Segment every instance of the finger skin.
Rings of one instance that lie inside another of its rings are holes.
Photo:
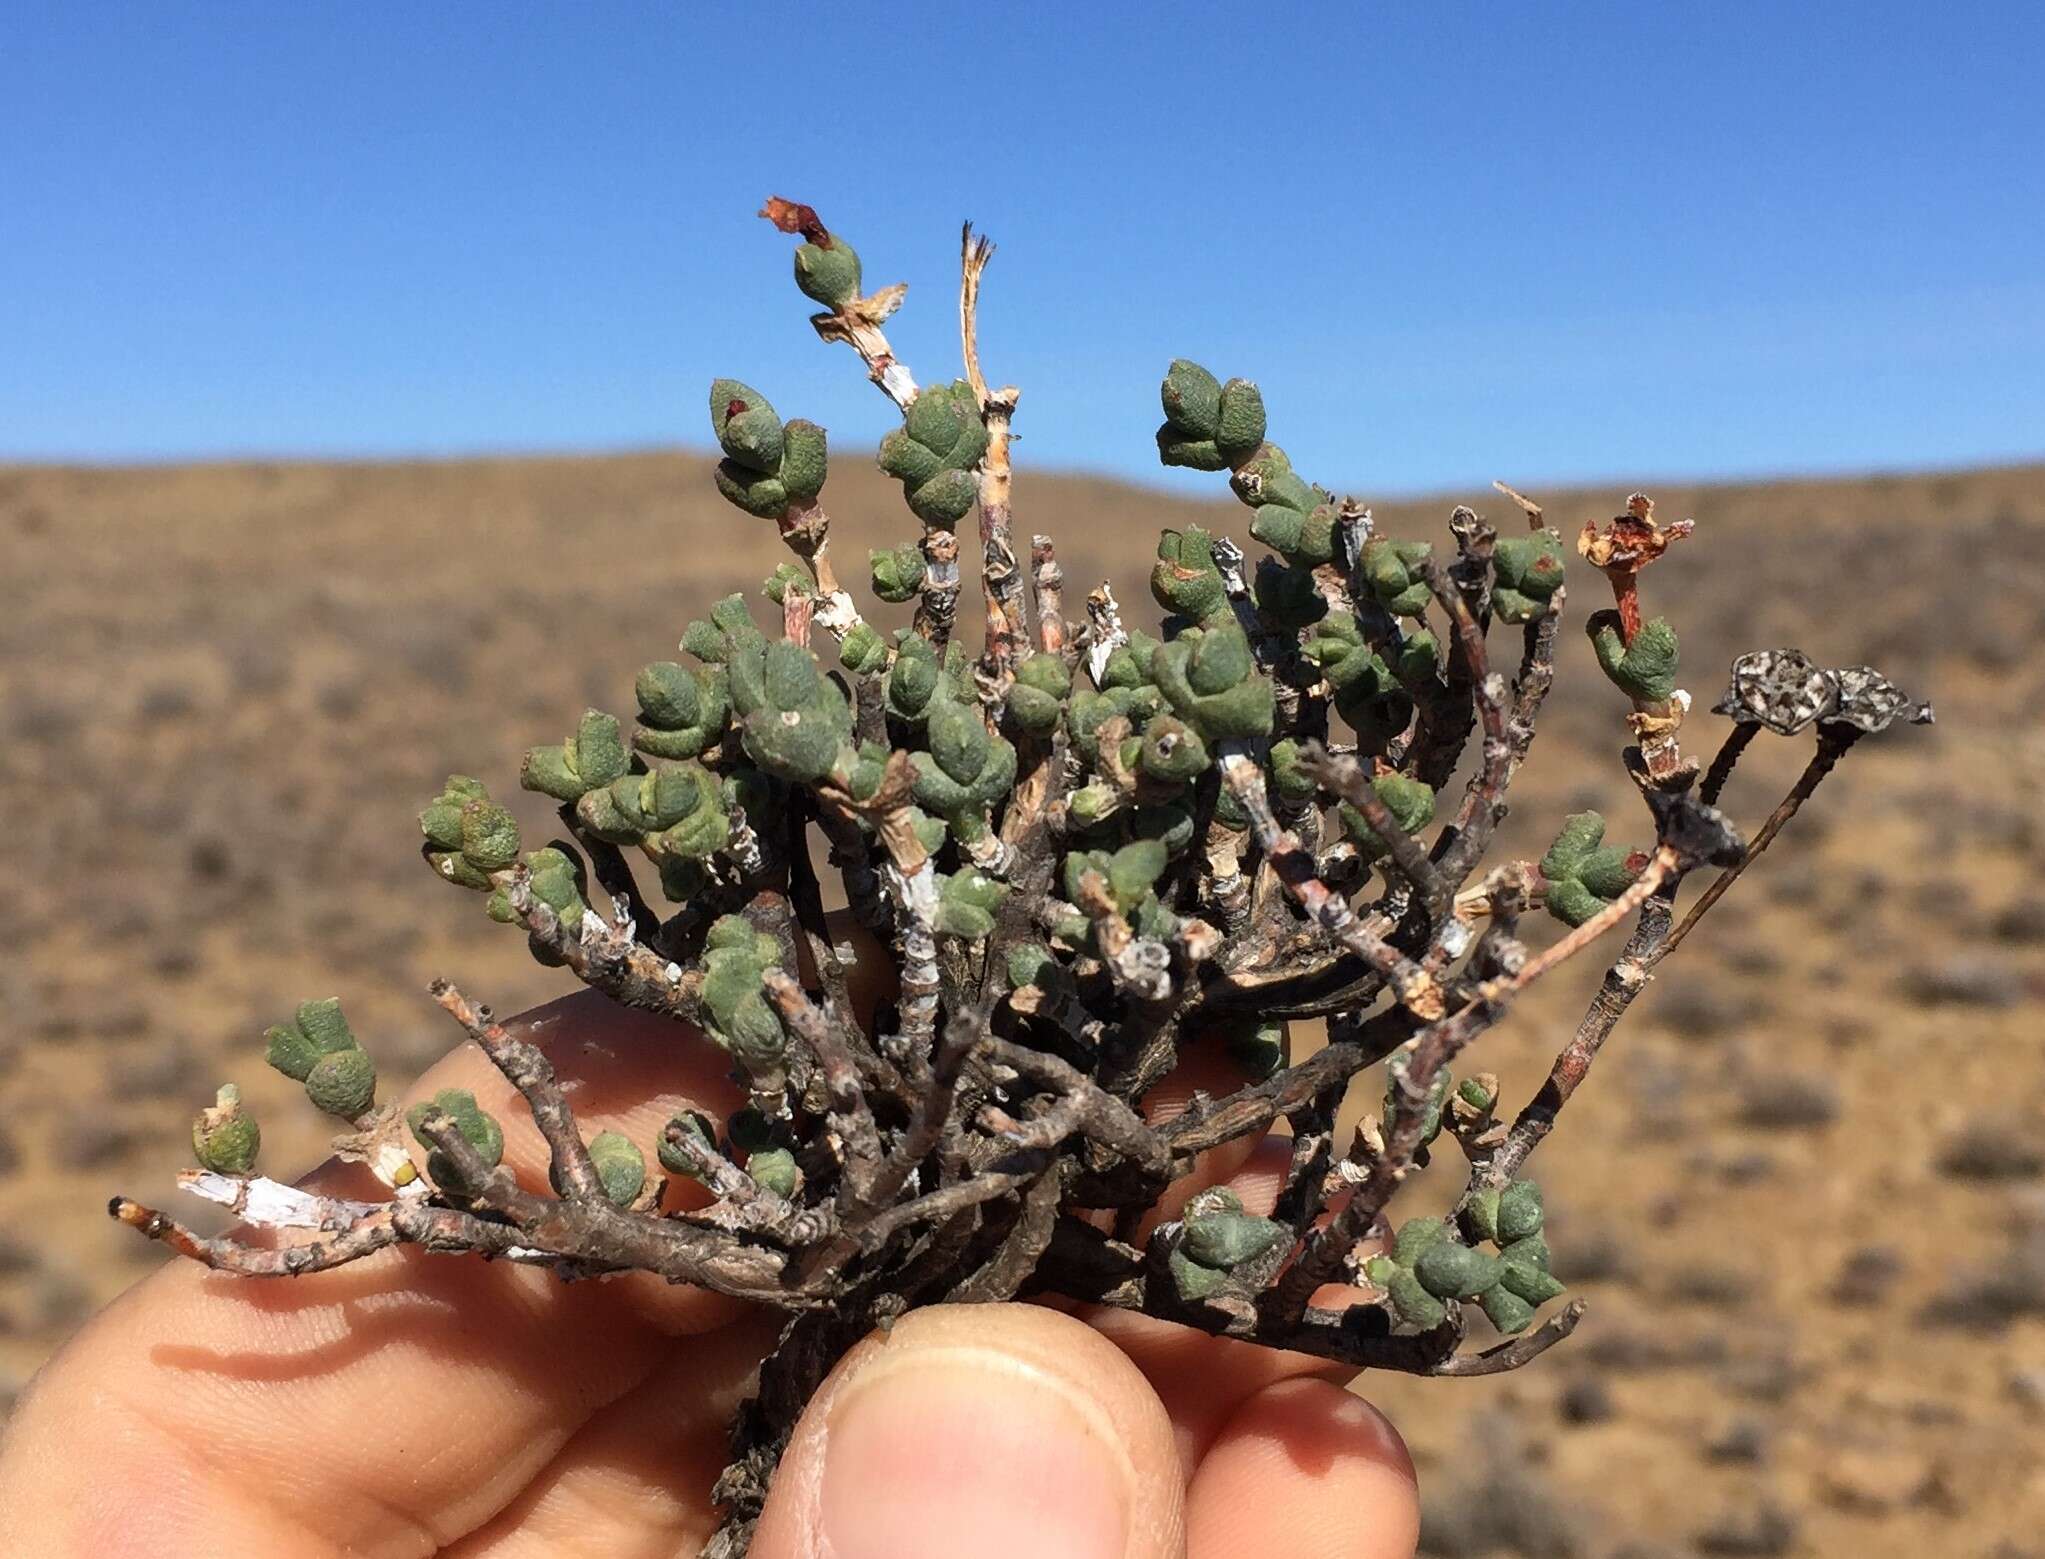
[[[1418,1541],[1419,1509],[1413,1462],[1398,1432],[1370,1403],[1323,1380],[1295,1379],[1272,1385],[1252,1396],[1231,1416],[1197,1471],[1187,1493],[1188,1559],[1413,1559]]]
[[[1126,1559],[1173,1559],[1183,1551],[1182,1486],[1168,1420],[1154,1393],[1126,1357],[1085,1324],[1036,1305],[998,1304],[921,1308],[859,1344],[838,1364],[805,1409],[778,1470],[753,1544],[753,1559],[921,1559],[969,1553],[987,1559],[1054,1553]]]
[[[784,1318],[760,1309],[716,1336],[716,1346],[677,1349],[669,1362],[589,1421],[515,1500],[477,1531],[442,1551],[440,1559],[661,1559],[697,1553],[721,1523],[709,1496],[729,1457],[731,1419],[742,1401],[756,1388],[759,1362],[772,1346]]]
[[[546,1271],[398,1248],[333,1271],[292,1279],[245,1279],[178,1262],[161,1269],[93,1321],[50,1364],[24,1398],[0,1454],[0,1507],[20,1529],[0,1550],[12,1554],[169,1554],[201,1552],[426,1554],[488,1519],[523,1487],[597,1409],[622,1396],[674,1352],[672,1334],[725,1324],[735,1312],[729,1301],[644,1277],[564,1285]],[[645,1140],[683,1095],[721,1100],[722,1053],[674,1023],[621,1011],[602,997],[575,996],[530,1015],[589,1129],[620,1121]],[[451,1055],[422,1078],[417,1092],[469,1086],[488,1107],[501,1103],[486,1063],[472,1047]],[[504,1104],[506,1156],[527,1183],[545,1185],[544,1157],[528,1116]],[[344,1185],[362,1172],[326,1170],[319,1180]]]

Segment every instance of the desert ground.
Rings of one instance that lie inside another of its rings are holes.
[[[1707,709],[1738,651],[1797,643],[1824,664],[1872,663],[1939,708],[1936,728],[1894,731],[1854,752],[1763,861],[1659,975],[1532,1166],[1548,1190],[1557,1269],[1592,1305],[1575,1339],[1505,1381],[1362,1380],[1407,1431],[1422,1473],[1428,1552],[1449,1559],[1780,1554],[2028,1559],[2045,1556],[2045,739],[2045,468],[1738,486],[1650,486],[1664,518],[1694,517],[1697,534],[1644,578],[1649,607],[1677,624],[1704,751],[1725,728]],[[405,464],[260,463],[141,469],[0,468],[0,802],[9,823],[0,956],[0,1412],[78,1321],[161,1258],[103,1214],[111,1192],[169,1201],[192,1111],[233,1078],[257,1108],[274,1173],[318,1159],[317,1118],[261,1060],[261,1031],[305,997],[338,993],[393,1081],[411,1075],[452,1038],[422,988],[443,972],[509,1012],[568,987],[418,861],[415,813],[450,770],[478,773],[544,831],[549,811],[514,789],[522,749],[564,735],[587,702],[629,712],[631,676],[717,595],[756,584],[782,554],[770,527],[722,504],[699,457],[649,455]],[[1506,844],[1537,854],[1564,811],[1598,804],[1626,837],[1647,823],[1619,768],[1620,702],[1569,630],[1556,694],[1520,786]],[[1109,482],[1022,473],[1017,528],[1056,535],[1076,600],[1099,577],[1147,613],[1144,573],[1159,527],[1196,520],[1244,535],[1244,512]],[[1603,967],[1586,958],[1556,977],[1473,1057],[1527,1097]],[[857,459],[840,459],[831,487],[835,551],[851,560],[914,531],[895,489]],[[1758,743],[1726,796],[1737,819],[1757,825],[1804,763],[1809,738]],[[1439,537],[1456,501],[1505,519],[1504,500],[1480,490],[1376,506],[1381,532]],[[1627,486],[1536,494],[1565,535],[1624,501]],[[1602,603],[1602,582],[1577,570],[1571,619]],[[1404,1193],[1402,1214],[1447,1193],[1440,1177]]]

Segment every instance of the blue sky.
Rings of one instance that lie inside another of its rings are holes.
[[[989,374],[1022,385],[1021,460],[1186,482],[1155,467],[1156,379],[1175,354],[1260,381],[1277,438],[1310,477],[1370,496],[1464,484],[1925,467],[2045,455],[2045,117],[2036,108],[2045,26],[2033,5],[1826,4],[868,5],[142,3],[8,0],[0,32],[0,458],[112,459],[598,449],[707,442],[707,381],[733,373],[850,446],[877,440],[891,413],[845,350],[817,343],[789,277],[790,242],[753,215],[770,191],[811,202],[862,251],[869,283],[911,283],[892,335],[919,377],[955,374],[957,225],[970,216],[998,241],[982,322]]]

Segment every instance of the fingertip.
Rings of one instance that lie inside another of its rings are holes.
[[[1419,1509],[1415,1468],[1405,1443],[1389,1420],[1367,1401],[1325,1381],[1301,1377],[1275,1384],[1251,1396],[1227,1422],[1194,1476],[1187,1494],[1187,1553],[1195,1559],[1412,1559],[1418,1543]]]
[[[929,1559],[968,1551],[987,1559],[1056,1553],[1075,1559],[1162,1559],[1182,1552],[1181,1479],[1163,1406],[1127,1357],[1083,1323],[1040,1306],[937,1306],[905,1315],[888,1334],[870,1336],[843,1359],[808,1404],[780,1464],[752,1549],[755,1559]]]

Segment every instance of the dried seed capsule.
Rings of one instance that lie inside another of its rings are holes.
[[[367,1053],[358,1048],[338,1050],[324,1055],[311,1067],[304,1080],[307,1094],[316,1107],[329,1114],[352,1121],[370,1109],[374,1101],[376,1082],[375,1067]]]
[[[257,1121],[242,1104],[238,1088],[232,1083],[220,1086],[215,1104],[200,1111],[193,1121],[191,1136],[195,1156],[205,1169],[228,1175],[247,1175],[253,1171],[260,1148],[260,1132]]]
[[[1728,688],[1713,709],[1743,724],[1757,724],[1788,737],[1835,709],[1839,691],[1835,674],[1818,667],[1798,649],[1787,648],[1752,652],[1740,656],[1732,663]]]

